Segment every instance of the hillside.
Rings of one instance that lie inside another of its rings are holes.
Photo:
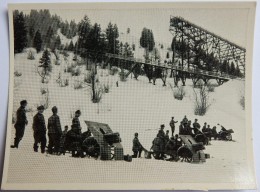
[[[245,113],[239,103],[241,88],[245,82],[237,80],[231,80],[223,85],[215,88],[215,92],[210,93],[210,100],[212,104],[205,116],[195,116],[193,110],[194,104],[192,82],[188,80],[185,87],[186,95],[182,101],[175,100],[170,86],[163,87],[160,79],[156,80],[156,85],[149,84],[146,76],[139,76],[137,81],[130,75],[126,82],[120,82],[118,75],[109,75],[109,70],[98,68],[98,75],[101,83],[107,83],[111,85],[110,93],[104,93],[100,104],[91,103],[89,87],[84,85],[82,89],[74,89],[74,85],[79,81],[83,81],[84,76],[87,72],[84,65],[78,67],[81,72],[81,76],[72,76],[64,71],[68,64],[72,64],[73,54],[69,52],[68,63],[61,56],[61,65],[54,65],[50,76],[48,84],[42,84],[41,79],[36,70],[41,53],[35,55],[36,60],[27,60],[27,53],[15,54],[15,71],[21,73],[21,77],[15,77],[14,94],[14,104],[13,113],[17,110],[20,100],[27,99],[30,111],[27,115],[29,123],[26,129],[24,138],[21,142],[19,150],[11,149],[8,182],[26,183],[29,179],[31,183],[47,182],[52,183],[68,182],[72,183],[121,182],[125,183],[138,182],[176,182],[191,181],[195,183],[199,182],[210,183],[216,182],[224,183],[227,177],[232,177],[234,182],[241,183],[244,177],[236,177],[242,173],[247,174],[245,136]],[[134,133],[138,131],[140,141],[146,149],[150,149],[153,140],[156,135],[161,124],[165,124],[166,130],[170,129],[169,122],[172,116],[179,121],[186,115],[191,120],[198,118],[201,125],[206,122],[212,126],[219,124],[234,130],[233,142],[217,141],[212,141],[210,146],[206,146],[205,152],[210,154],[211,158],[204,164],[193,164],[178,162],[159,161],[154,159],[134,159],[132,163],[110,161],[106,162],[89,158],[78,159],[72,158],[70,154],[63,156],[52,156],[33,152],[32,118],[36,111],[36,106],[42,102],[43,98],[40,89],[49,89],[49,108],[43,112],[46,120],[51,114],[51,106],[57,106],[63,129],[65,125],[70,126],[73,113],[79,108],[82,112],[81,120],[82,131],[86,131],[88,127],[84,124],[85,120],[107,123],[114,132],[119,132],[122,139],[122,144],[124,148],[124,154],[132,154],[132,141]],[[69,87],[60,87],[56,80],[60,77],[69,80]],[[220,173],[221,177],[216,177],[214,173],[217,169]],[[53,54],[50,59],[55,63],[55,58]],[[36,164],[37,168],[31,169],[32,164]],[[168,79],[169,83],[173,84],[173,79]],[[116,81],[119,81],[119,87],[116,87]],[[12,127],[12,138],[14,138],[14,131]],[[117,173],[124,173],[119,178]],[[192,173],[198,173],[195,178]],[[64,42],[68,40],[63,38]]]

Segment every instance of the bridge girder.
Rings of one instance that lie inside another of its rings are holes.
[[[173,35],[176,40],[188,44],[189,48],[186,52],[189,52],[191,56],[195,54],[196,55],[195,51],[199,48],[205,51],[206,54],[213,54],[215,58],[222,62],[225,60],[235,62],[234,64],[238,65],[240,69],[243,74],[245,73],[245,65],[246,49],[233,43],[229,41],[190,22],[180,17],[175,17],[171,16],[170,21],[170,31]],[[203,63],[206,60],[201,59]]]

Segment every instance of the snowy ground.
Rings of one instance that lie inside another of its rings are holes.
[[[193,115],[193,96],[192,83],[189,79],[185,88],[186,96],[183,101],[175,100],[169,86],[163,87],[161,79],[157,80],[156,85],[149,84],[146,77],[139,76],[138,80],[128,78],[126,82],[119,82],[119,87],[114,83],[119,79],[117,75],[113,76],[109,75],[107,70],[98,70],[99,77],[101,82],[109,82],[112,86],[109,93],[104,94],[100,104],[93,104],[90,99],[88,87],[76,90],[73,87],[73,82],[82,79],[83,75],[79,77],[73,77],[69,74],[64,74],[64,60],[60,66],[53,65],[53,71],[48,84],[42,84],[36,69],[41,53],[36,55],[36,60],[27,60],[27,53],[15,55],[15,69],[23,75],[15,78],[14,99],[14,113],[18,107],[20,100],[27,99],[28,105],[34,111],[27,114],[29,122],[19,149],[11,149],[7,183],[120,183],[146,183],[183,183],[187,182],[192,183],[202,182],[207,183],[238,183],[242,184],[252,182],[243,180],[249,174],[246,157],[245,132],[245,113],[239,103],[240,91],[244,81],[232,80],[216,88],[211,95],[212,105],[206,115],[202,117]],[[157,128],[162,124],[166,124],[166,130],[170,129],[169,122],[172,116],[179,121],[186,115],[193,122],[196,117],[201,125],[205,122],[213,126],[219,123],[234,131],[232,142],[218,141],[212,141],[210,146],[206,146],[205,152],[210,154],[211,158],[202,164],[191,164],[183,162],[172,162],[141,158],[135,159],[131,163],[122,161],[101,161],[90,158],[76,159],[67,154],[63,156],[48,156],[44,154],[33,152],[32,118],[36,111],[36,107],[42,99],[40,88],[48,86],[50,93],[50,106],[44,113],[46,120],[51,114],[51,107],[57,105],[62,126],[71,125],[71,117],[75,110],[79,109],[83,112],[80,118],[83,131],[87,129],[84,120],[101,122],[109,124],[113,131],[120,133],[125,154],[132,154],[132,140],[135,132],[139,132],[139,139],[145,148],[150,149],[152,141],[158,132]],[[60,87],[56,81],[60,71],[63,78],[69,78],[69,87]],[[14,137],[14,130],[12,126],[12,142]],[[86,70],[81,66],[82,75]],[[168,82],[173,83],[173,79],[168,79]],[[69,59],[72,60],[72,54]]]

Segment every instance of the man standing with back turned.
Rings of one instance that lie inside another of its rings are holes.
[[[14,145],[11,145],[11,148],[18,148],[19,143],[22,139],[24,134],[25,128],[25,127],[28,123],[26,115],[26,112],[25,107],[27,106],[27,102],[26,100],[22,100],[20,103],[20,107],[18,109],[16,113],[17,118],[16,122],[14,126],[16,130],[14,142]]]

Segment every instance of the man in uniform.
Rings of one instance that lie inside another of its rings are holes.
[[[166,136],[164,130],[165,126],[166,125],[162,124],[160,129],[157,135],[158,139],[159,137],[160,143],[160,154],[159,158],[162,159],[164,158],[164,151],[166,142],[165,141]]]
[[[197,134],[201,126],[200,125],[198,122],[198,119],[195,119],[195,123],[194,121],[193,125],[195,136]]]
[[[207,123],[205,121],[203,128],[202,127],[202,132],[206,132],[207,128]]]
[[[46,142],[46,128],[45,121],[44,117],[42,113],[44,112],[44,106],[40,106],[37,108],[38,112],[33,118],[33,122],[34,140],[34,147],[33,147],[35,152],[38,152],[38,143],[41,143],[41,153],[43,153],[45,152]]]
[[[78,110],[75,112],[75,116],[72,121],[72,125],[73,125],[78,128],[81,128],[79,118],[81,116],[81,112],[82,111]]]
[[[174,117],[173,116],[170,122],[170,125],[172,133],[172,137],[174,135],[175,127],[175,123],[179,122],[178,121],[174,121]]]
[[[188,120],[186,115],[185,115],[182,121],[183,123],[184,124],[188,123]]]
[[[66,150],[68,147],[72,152],[72,157],[84,157],[84,155],[81,147],[83,140],[82,141],[82,136],[81,127],[78,127],[78,124],[74,124],[71,126],[71,130],[68,131],[66,135],[65,146]]]
[[[57,116],[58,110],[56,106],[55,105],[52,109],[53,114],[48,120],[48,132],[49,142],[48,147],[48,151],[51,155],[54,152],[54,153],[58,153],[59,151],[60,140],[62,133],[60,121],[58,114]],[[54,146],[54,150],[53,149]]]
[[[16,132],[15,134],[14,145],[11,145],[11,148],[18,148],[19,143],[22,139],[24,134],[25,128],[25,127],[28,123],[26,115],[26,111],[25,109],[27,105],[27,101],[26,100],[22,100],[20,103],[20,107],[18,109],[16,113],[17,119],[15,125],[14,125]]]
[[[131,156],[134,158],[138,158],[136,157],[140,158],[141,156],[142,150],[143,152],[143,147],[139,141],[138,137],[138,133],[135,133],[133,141],[133,145],[132,150],[134,154]]]
[[[185,134],[183,122],[181,120],[179,127],[179,135],[184,135]]]

